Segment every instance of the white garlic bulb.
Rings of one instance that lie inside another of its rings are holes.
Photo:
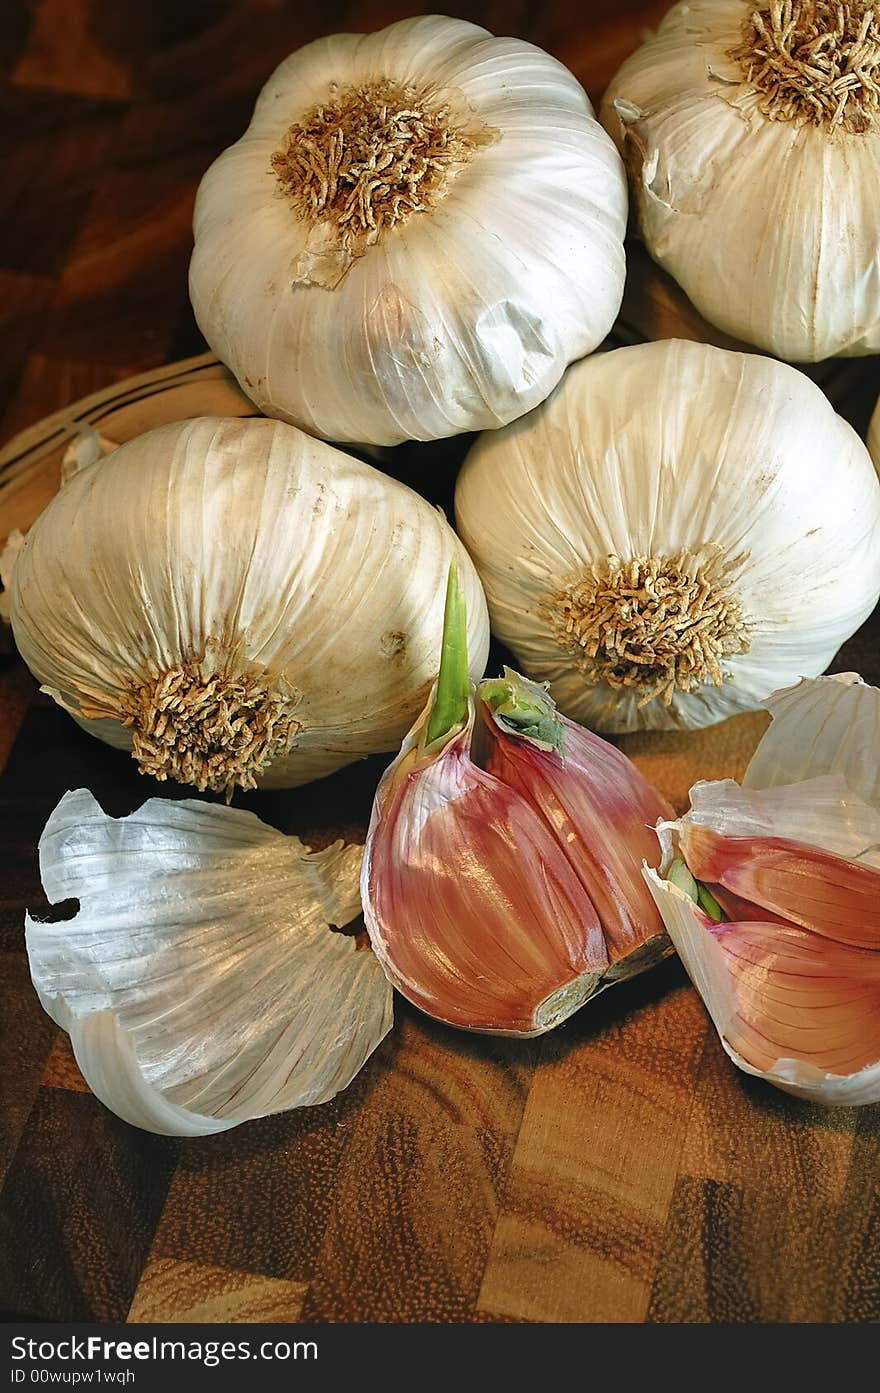
[[[126,819],[109,818],[85,789],[66,794],[52,814],[40,840],[40,870],[50,903],[76,898],[81,904],[77,916],[54,923],[26,918],[26,941],[32,979],[45,1009],[70,1036],[77,1062],[91,1088],[106,1106],[132,1124],[162,1134],[193,1136],[221,1132],[255,1117],[326,1101],[347,1086],[392,1025],[392,991],[374,954],[350,935],[331,931],[349,924],[360,914],[359,881],[362,847],[336,844],[316,853],[262,823],[253,813],[192,801],[150,800]]]
[[[247,133],[215,161],[202,180],[196,201],[190,295],[201,332],[261,410],[326,438],[380,444],[432,439],[505,424],[546,398],[570,361],[596,349],[614,322],[623,289],[626,185],[622,163],[577,80],[559,62],[526,41],[495,37],[472,23],[444,16],[420,16],[368,35],[333,34],[292,53],[264,86]]]
[[[813,362],[839,354],[856,355],[880,351],[880,201],[876,195],[880,168],[880,10],[862,0],[692,0],[675,6],[613,79],[603,100],[602,121],[625,154],[642,234],[652,256],[677,280],[703,316],[725,332],[790,360]]]
[[[550,400],[514,426],[480,436],[465,461],[456,492],[457,523],[486,589],[493,631],[513,650],[522,669],[537,681],[550,681],[553,698],[564,713],[599,731],[700,727],[758,705],[769,693],[803,675],[819,674],[880,596],[880,484],[864,445],[803,373],[769,358],[672,340],[613,350],[572,366]]]
[[[753,346],[725,334],[702,317],[674,279],[654,261],[638,237],[627,241],[627,277],[621,310],[613,332],[614,347],[670,338],[688,339],[740,352],[758,352]],[[799,363],[798,368],[820,386],[835,410],[857,428],[861,429],[877,383],[878,359],[866,356],[857,358],[837,357],[814,363]]]
[[[20,653],[46,690],[89,731],[117,746],[132,749],[142,771],[229,794],[235,786],[301,784],[368,754],[395,748],[421,708],[436,674],[447,570],[457,555],[469,613],[469,649],[474,677],[482,675],[488,648],[488,622],[482,590],[470,561],[442,514],[405,486],[291,426],[263,419],[198,418],[151,430],[76,474],[36,520],[16,561],[11,585],[11,620]]]

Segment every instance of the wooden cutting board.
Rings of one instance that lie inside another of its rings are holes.
[[[25,908],[45,913],[35,849],[47,817],[66,789],[87,785],[110,814],[125,815],[148,797],[189,793],[139,777],[130,758],[94,742],[42,696],[13,653],[0,660],[0,952],[0,1307],[7,1316],[52,1320],[369,1321],[863,1321],[880,1319],[880,1243],[877,1226],[880,1108],[827,1110],[799,1102],[738,1073],[726,1058],[677,959],[600,997],[550,1036],[527,1042],[475,1038],[437,1026],[397,999],[395,1028],[351,1087],[333,1103],[248,1124],[222,1136],[188,1143],[152,1137],[116,1120],[85,1089],[63,1036],[41,1010],[28,979],[22,928]],[[110,442],[186,414],[254,410],[209,355],[163,365],[203,348],[187,311],[185,281],[192,196],[203,168],[243,128],[257,88],[285,53],[321,32],[321,15],[253,0],[119,9],[118,22],[89,0],[11,1],[18,17],[0,42],[7,106],[21,144],[7,159],[6,188],[18,215],[5,223],[0,244],[0,384],[5,394],[0,463],[0,535],[29,524],[58,486],[62,453],[84,421]],[[556,1],[540,7],[471,5],[469,17],[544,45],[572,67],[594,96],[665,4]],[[694,777],[741,776],[765,719],[746,715],[694,736],[634,736],[620,743],[680,808]],[[237,798],[274,825],[320,843],[335,835],[362,839],[382,758],[373,758],[306,789]],[[467,441],[391,452],[384,465],[443,503]],[[880,618],[876,614],[831,665],[880,684]],[[356,3],[334,8],[333,28],[370,28],[404,14],[405,7]]]

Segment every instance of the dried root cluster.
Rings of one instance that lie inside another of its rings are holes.
[[[290,196],[298,214],[310,225],[326,224],[337,230],[345,248],[353,255],[361,254],[382,232],[407,222],[415,213],[428,211],[444,196],[452,172],[466,164],[487,136],[461,128],[454,120],[449,105],[429,92],[388,79],[336,89],[332,100],[315,107],[288,130],[283,148],[273,156],[272,166],[283,189]]]
[[[589,686],[605,682],[613,689],[635,688],[641,706],[659,696],[668,707],[675,691],[692,692],[705,682],[722,685],[724,657],[749,651],[749,633],[743,610],[726,581],[727,566],[717,553],[707,549],[657,557],[638,557],[622,563],[616,556],[590,566],[586,573],[552,597],[550,612],[562,646],[573,654]]]
[[[770,6],[752,12],[743,25],[743,41],[729,55],[741,64],[747,80],[761,90],[760,106],[765,115],[776,120],[800,120],[819,126],[861,133],[869,129],[880,111],[880,9],[861,0],[774,0]]]

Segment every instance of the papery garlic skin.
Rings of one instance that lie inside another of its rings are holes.
[[[481,675],[488,646],[486,606],[473,568],[443,515],[413,492],[370,467],[284,424],[261,419],[198,418],[157,429],[133,440],[71,479],[34,524],[16,562],[11,591],[11,621],[20,652],[45,689],[90,732],[120,748],[133,748],[143,771],[222,791],[261,784],[292,787],[399,742],[430,690],[442,624],[442,584],[451,559],[457,555],[470,618],[468,639],[474,677]]]
[[[485,586],[493,632],[512,649],[526,674],[548,683],[563,713],[597,731],[702,727],[758,705],[772,692],[803,674],[818,674],[874,607],[880,593],[880,483],[863,444],[803,373],[771,359],[673,340],[613,350],[572,366],[550,400],[510,428],[481,435],[466,458],[456,490],[456,525]],[[658,577],[669,603],[653,602]]]
[[[532,1036],[557,1026],[600,989],[648,967],[670,952],[662,924],[641,884],[641,857],[655,855],[650,820],[669,815],[668,805],[622,754],[566,721],[559,732],[563,752],[531,737],[517,735],[496,720],[482,693],[505,682],[485,682],[469,701],[466,723],[443,744],[424,745],[431,701],[377,789],[364,857],[361,890],[367,927],[375,951],[395,988],[426,1013],[456,1027],[487,1033]],[[519,694],[530,687],[554,714],[543,690],[504,670]]]
[[[639,238],[631,234],[626,243],[627,275],[622,306],[612,334],[616,346],[630,346],[648,341],[676,338],[690,340],[738,352],[756,352],[754,346],[732,337],[708,322],[697,310],[671,275],[654,261]],[[837,412],[861,431],[877,378],[877,363],[873,357],[851,358],[838,357],[813,363],[799,362],[796,366],[820,387]]]
[[[851,1106],[880,1101],[880,808],[877,734],[880,727],[880,692],[850,675],[806,681],[770,700],[774,722],[757,751],[742,789],[731,781],[697,784],[691,792],[692,810],[683,818],[658,828],[664,854],[660,872],[646,867],[644,874],[671,937],[714,1022],[726,1052],[740,1068],[802,1098],[821,1103]],[[712,923],[680,888],[665,878],[675,855],[682,855],[694,876],[704,876],[731,922]]]
[[[856,31],[869,7],[853,3],[752,3],[745,0],[690,0],[671,9],[655,32],[621,67],[606,91],[600,117],[626,159],[641,232],[652,256],[675,278],[703,316],[724,332],[792,361],[814,362],[840,354],[859,355],[880,352],[880,206],[875,195],[880,154],[880,107],[869,108],[864,129],[849,129],[853,122],[830,117],[812,125],[809,100],[792,104],[792,120],[766,114],[767,92],[749,78],[749,59],[737,57],[755,12],[768,31],[777,19],[781,31],[819,8],[832,31],[844,9]],[[860,64],[877,87],[880,55],[867,41]],[[800,77],[800,90],[808,89],[824,56],[820,47],[809,78]],[[752,50],[762,46],[752,29]]]
[[[408,439],[430,440],[507,423],[545,398],[570,361],[596,349],[614,322],[623,289],[626,182],[622,163],[577,80],[549,54],[516,38],[496,38],[475,24],[446,16],[420,16],[367,35],[339,34],[315,41],[285,59],[263,88],[246,134],[215,161],[202,180],[196,201],[190,295],[201,332],[261,410],[333,440],[390,445]],[[382,231],[345,260],[326,218],[310,226],[272,168],[293,126],[351,93],[389,81],[449,115],[450,130],[473,138],[473,150],[448,168],[431,205]]]
[[[745,771],[743,788],[768,789],[826,775],[837,775],[844,779],[850,792],[872,809],[880,809],[880,701],[876,690],[855,673],[836,673],[822,678],[804,679],[791,688],[775,692],[763,704],[774,718]],[[822,817],[823,844],[828,845],[827,819]],[[850,854],[843,847],[840,854]],[[880,854],[873,864],[880,864]]]
[[[197,1136],[223,1131],[250,1119],[328,1100],[349,1084],[392,1025],[392,994],[374,954],[350,936],[330,930],[350,923],[360,912],[358,885],[362,848],[338,843],[317,854],[267,826],[251,813],[193,801],[150,800],[128,818],[110,819],[85,789],[66,794],[48,821],[40,843],[41,876],[51,904],[78,897],[80,912],[71,920],[44,924],[27,915],[26,942],[32,977],[44,1008],[69,1035],[78,1064],[91,1088],[107,1107],[135,1126],[164,1135]]]

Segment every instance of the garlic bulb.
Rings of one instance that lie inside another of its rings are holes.
[[[475,692],[467,673],[463,610],[451,573],[442,661],[437,689],[377,789],[362,868],[362,902],[372,945],[394,987],[427,1014],[460,1028],[507,1035],[538,1035],[558,1025],[598,991],[650,967],[671,950],[641,876],[642,859],[659,860],[651,824],[671,813],[668,805],[619,750],[558,715],[545,690],[506,667],[501,679],[482,682]]]
[[[804,1099],[849,1106],[880,1101],[880,693],[850,674],[805,682],[770,699],[773,724],[756,752],[741,789],[731,780],[694,786],[689,814],[659,828],[665,854],[660,873],[646,866],[644,874],[677,949],[718,1030],[725,1051],[740,1068]],[[709,913],[693,902],[709,890]]]
[[[321,776],[367,754],[395,747],[430,691],[442,625],[444,579],[453,555],[459,557],[471,620],[469,639],[475,677],[482,672],[489,640],[485,602],[473,568],[443,516],[407,487],[287,425],[266,420],[198,418],[149,431],[74,476],[37,519],[17,559],[12,579],[11,618],[18,649],[45,689],[89,731],[116,746],[132,750],[142,772],[226,793],[260,784],[292,786]]]
[[[215,161],[202,180],[196,203],[189,291],[201,332],[261,410],[329,439],[380,444],[432,439],[504,424],[545,399],[569,362],[597,348],[614,321],[623,289],[626,182],[621,162],[576,78],[546,52],[515,38],[495,38],[475,24],[444,16],[420,16],[368,35],[338,34],[310,43],[284,61],[264,86],[246,134]]]
[[[653,260],[640,240],[632,237],[626,244],[627,274],[623,300],[613,334],[616,347],[670,338],[686,339],[740,352],[756,352],[755,348],[724,333],[701,316],[676,281]],[[800,363],[798,368],[820,387],[837,412],[861,433],[872,406],[877,384],[878,360],[872,357],[850,358],[837,357],[814,363]]]
[[[46,924],[26,916],[26,941],[32,977],[44,1008],[70,1036],[77,1062],[87,1082],[104,1104],[128,1122],[152,1132],[193,1137],[223,1131],[255,1117],[328,1100],[345,1088],[392,1026],[392,995],[374,954],[350,936],[330,929],[347,925],[360,914],[358,883],[362,847],[337,844],[317,853],[265,825],[251,813],[192,801],[150,800],[128,818],[110,819],[85,789],[66,794],[48,821],[39,845],[43,885],[51,904],[76,897],[81,907],[74,919]]]
[[[257,408],[238,389],[227,369],[210,352],[164,365],[111,384],[94,393],[78,399],[14,435],[0,447],[0,543],[16,529],[25,533],[65,480],[89,461],[160,425],[197,416],[255,416]]]
[[[670,10],[655,33],[622,65],[605,94],[601,116],[627,161],[641,232],[652,256],[677,280],[703,316],[725,332],[790,360],[813,362],[840,354],[857,355],[880,351],[880,205],[876,193],[880,155],[880,9],[861,0],[690,0]]]
[[[564,713],[598,731],[700,727],[756,706],[771,692],[802,674],[818,674],[872,609],[880,593],[880,486],[864,445],[804,374],[773,360],[675,340],[613,350],[573,366],[550,400],[517,425],[479,437],[465,461],[455,494],[458,528],[484,582],[493,629],[532,679],[550,682],[553,697]]]

